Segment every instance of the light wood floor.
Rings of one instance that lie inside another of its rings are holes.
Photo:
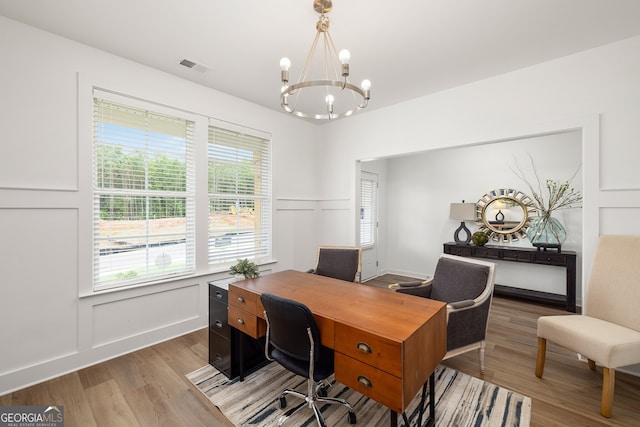
[[[64,405],[66,427],[81,426],[232,426],[207,399],[184,378],[186,374],[207,364],[208,332],[204,329],[1,397],[0,405]],[[496,297],[490,315],[485,375],[481,376],[476,351],[443,362],[447,366],[532,397],[532,426],[640,426],[640,378],[617,372],[612,419],[605,419],[599,415],[601,384],[601,370],[591,371],[571,353],[552,343],[548,344],[544,379],[538,379],[534,374],[536,354],[536,322],[539,315],[567,314],[563,310]],[[367,284],[383,287],[404,278],[393,276],[386,276]]]

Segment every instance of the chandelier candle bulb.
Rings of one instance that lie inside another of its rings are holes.
[[[325,100],[327,104],[327,109],[329,114],[331,114],[333,113],[333,109],[334,97],[330,94],[326,96]]]
[[[289,71],[288,71],[291,65],[291,61],[288,58],[284,57],[280,60],[281,74],[281,79],[284,84],[288,83],[289,77]],[[284,86],[283,89],[281,92],[285,91],[284,90]]]
[[[363,105],[359,106],[362,108],[366,107],[367,102],[370,98],[370,94],[371,82],[367,79],[366,79],[361,82],[361,86],[364,92],[364,96]]]
[[[345,78],[349,76],[349,67],[350,53],[348,50],[344,49],[339,52],[339,58],[341,62],[341,71],[342,77],[346,77]]]
[[[291,61],[288,58],[284,57],[280,60],[280,64],[281,70],[286,71],[288,71],[291,65]]]
[[[339,54],[339,58],[342,64],[347,64],[350,59],[350,52],[346,49],[342,49]]]

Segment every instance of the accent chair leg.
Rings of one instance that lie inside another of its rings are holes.
[[[592,370],[596,370],[596,363],[595,361],[591,359],[587,359],[589,368]]]
[[[538,337],[538,347],[535,374],[538,378],[542,378],[543,374],[546,354],[546,343],[548,341],[544,338]]]
[[[485,341],[482,341],[478,350],[479,351],[480,369],[482,374],[484,374],[485,370],[485,345],[486,345]]]
[[[614,392],[615,380],[615,368],[611,368],[603,367],[603,384],[602,395],[601,408],[600,412],[602,416],[609,418],[612,414],[612,409]]]

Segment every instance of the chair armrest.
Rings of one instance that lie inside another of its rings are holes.
[[[421,286],[423,283],[423,281],[413,281],[409,282],[400,282],[396,284],[399,287],[403,288],[408,287],[412,287]]]
[[[426,298],[430,298],[432,288],[431,284],[423,286],[403,287],[398,286],[394,288],[390,288],[395,292],[407,294],[421,297]]]
[[[389,289],[395,290],[399,288],[411,288],[418,287],[431,286],[433,280],[433,276],[428,276],[423,280],[418,280],[405,282],[401,282],[395,283],[388,285]]]
[[[448,307],[455,310],[470,307],[476,304],[476,301],[472,300],[463,300],[461,301],[453,302],[448,304]]]

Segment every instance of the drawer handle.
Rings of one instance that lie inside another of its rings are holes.
[[[245,324],[245,322],[243,318],[238,318],[237,320],[238,324],[243,325]]]
[[[218,320],[215,321],[215,326],[218,328],[222,328],[222,322]]]
[[[216,292],[216,298],[221,299],[223,298],[223,296],[221,292],[217,291]]]
[[[547,257],[547,261],[551,261],[553,259],[551,257]]]
[[[358,341],[357,346],[358,349],[361,353],[368,354],[372,353],[371,349],[369,345],[363,342],[359,342]]]
[[[245,301],[245,299],[241,296],[240,295],[237,299],[240,303],[244,303]]]
[[[358,376],[357,381],[363,386],[367,388],[372,388],[372,384],[370,380],[365,376],[361,376]]]

